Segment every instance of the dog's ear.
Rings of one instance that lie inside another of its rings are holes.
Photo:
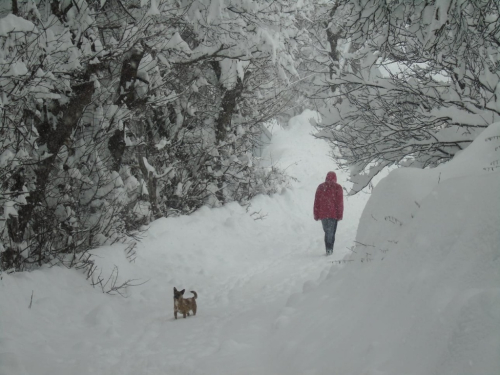
[[[174,289],[174,293],[178,292],[176,288],[177,287],[172,288]]]
[[[184,289],[180,291],[180,294],[183,295],[185,291],[185,289]]]

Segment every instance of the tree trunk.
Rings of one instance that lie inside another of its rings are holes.
[[[162,215],[158,206],[157,199],[157,178],[152,172],[147,169],[144,160],[144,153],[139,151],[137,155],[138,157],[138,163],[142,173],[146,181],[149,195],[149,201],[151,205],[151,209],[153,216],[153,220],[160,218]]]
[[[215,124],[215,130],[217,143],[220,145],[226,140],[228,131],[231,127],[232,118],[234,114],[238,100],[240,99],[243,89],[243,82],[238,75],[237,82],[234,88],[225,91],[221,101],[221,108]],[[217,186],[218,188],[215,194],[220,203],[224,204],[225,200],[223,190],[225,178],[223,174],[217,181]],[[219,80],[221,72],[219,64],[214,62],[214,68]]]
[[[144,51],[135,47],[126,58],[123,62],[122,67],[119,86],[118,92],[119,96],[115,102],[117,104],[125,103],[129,108],[133,107],[135,99],[135,82],[137,78],[138,69],[141,61],[144,55]]]
[[[11,2],[12,6],[12,10],[11,8],[12,14],[13,14],[17,16],[19,15],[18,2],[17,0],[12,0]]]
[[[35,189],[31,191],[27,199],[27,204],[22,206],[18,213],[18,219],[17,230],[10,235],[12,241],[18,243],[23,239],[25,231],[35,209],[41,204],[44,199],[51,172],[60,149],[70,137],[78,122],[81,117],[86,106],[91,102],[94,89],[94,82],[87,82],[80,85],[73,87],[73,95],[69,103],[62,108],[62,115],[59,119],[56,128],[44,127],[43,130],[47,134],[40,134],[41,138],[46,140],[47,150],[51,155],[40,162],[36,167],[35,174],[36,178]]]
[[[236,86],[232,89],[226,90],[222,98],[221,103],[221,109],[219,113],[218,117],[216,121],[216,138],[219,143],[225,141],[226,139],[228,129],[230,129],[232,118],[236,108],[237,102],[241,96],[243,89],[243,82],[238,76]]]
[[[335,67],[339,67],[339,54],[337,50],[338,45],[338,41],[340,38],[340,30],[336,33],[332,32],[327,22],[324,26],[326,27],[327,40],[330,46],[330,50],[329,54],[331,59],[330,64],[330,79],[333,79],[335,72]],[[337,2],[330,11],[329,15],[332,19],[340,5],[340,2]]]
[[[126,104],[129,108],[133,108],[135,103],[135,83],[137,76],[139,65],[144,55],[144,51],[134,48],[124,60],[122,66],[118,91],[118,96],[115,101],[115,105]],[[114,160],[113,169],[118,172],[120,168],[123,155],[125,151],[124,134],[125,128],[122,133],[118,128],[108,144],[108,148]]]

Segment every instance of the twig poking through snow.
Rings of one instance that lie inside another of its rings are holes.
[[[362,243],[358,241],[353,241],[356,243],[363,246],[368,247],[376,247],[373,245],[369,245]]]
[[[259,212],[254,212],[249,215],[256,221],[257,220],[263,220],[269,215],[267,214],[262,214],[261,212],[262,210],[257,211]],[[256,216],[254,218],[254,215],[258,215]]]

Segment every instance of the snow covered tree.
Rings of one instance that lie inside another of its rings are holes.
[[[295,23],[300,32],[292,37],[296,45],[296,58],[299,63],[297,70],[301,78],[291,87],[296,98],[295,107],[286,117],[292,116],[307,108],[311,108],[323,114],[323,116],[329,117],[331,112],[335,110],[335,106],[338,101],[336,89],[332,84],[332,79],[338,76],[340,66],[344,63],[343,52],[346,47],[345,30],[343,25],[346,21],[347,8],[344,0],[332,1],[315,0],[307,2],[301,12],[297,13]]]
[[[294,1],[270,2],[262,0],[249,3],[226,0],[75,0],[57,0],[37,3],[27,0],[15,3],[11,13],[0,19],[0,84],[2,107],[0,149],[0,171],[3,183],[0,192],[0,205],[3,209],[3,219],[0,223],[0,249],[3,269],[21,269],[58,259],[73,266],[87,249],[122,239],[153,219],[175,213],[189,213],[205,204],[218,205],[231,201],[246,202],[256,194],[276,191],[273,178],[282,178],[279,172],[260,167],[252,152],[263,123],[288,105],[290,80],[297,76],[293,43],[283,36],[284,30],[292,36],[296,31],[293,15],[300,10]]]
[[[341,99],[335,106],[338,113],[321,123],[319,136],[328,139],[338,151],[341,165],[350,169],[354,186],[351,194],[362,190],[381,169],[391,165],[422,167],[435,166],[451,158],[470,144],[480,131],[500,117],[500,52],[500,5],[495,0],[467,1],[444,0],[426,1],[415,0],[411,1],[352,0],[342,2],[344,50],[340,68],[335,76],[322,78],[331,88],[331,97]]]
[[[293,49],[277,30],[285,28],[293,33],[293,18],[283,15],[283,10],[296,8],[293,2],[269,3],[265,1],[247,3],[236,1],[205,0],[179,2],[181,18],[176,45],[183,47],[182,53],[169,57],[168,86],[172,100],[157,112],[156,121],[163,121],[162,130],[155,133],[153,143],[168,151],[158,152],[149,146],[150,164],[155,170],[162,171],[151,175],[156,182],[159,208],[163,215],[173,212],[190,212],[204,204],[217,205],[232,201],[245,202],[257,193],[273,191],[273,186],[269,184],[268,172],[261,168],[251,153],[260,135],[262,123],[278,113],[289,101],[287,86],[293,74],[297,75],[294,66]],[[171,8],[159,6],[160,11]]]
[[[3,182],[0,199],[4,211],[1,226],[2,267],[22,269],[58,258],[73,264],[77,261],[77,253],[108,241],[114,241],[123,235],[123,223],[116,214],[126,197],[126,193],[117,173],[110,170],[109,154],[105,146],[110,133],[108,108],[105,104],[110,90],[100,87],[99,76],[105,65],[99,59],[105,60],[111,58],[104,49],[94,17],[95,11],[94,4],[82,0],[75,2],[61,1],[45,2],[39,10],[33,1],[22,2],[17,10],[18,16],[10,14],[0,20],[2,115],[2,138],[0,149]]]

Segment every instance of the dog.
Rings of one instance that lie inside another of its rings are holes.
[[[190,311],[193,311],[193,316],[196,315],[197,307],[196,301],[197,297],[197,293],[195,291],[191,291],[194,297],[184,299],[183,296],[185,289],[178,291],[174,286],[174,315],[176,320],[178,311],[183,314],[183,318],[186,318],[186,316],[190,316]]]

